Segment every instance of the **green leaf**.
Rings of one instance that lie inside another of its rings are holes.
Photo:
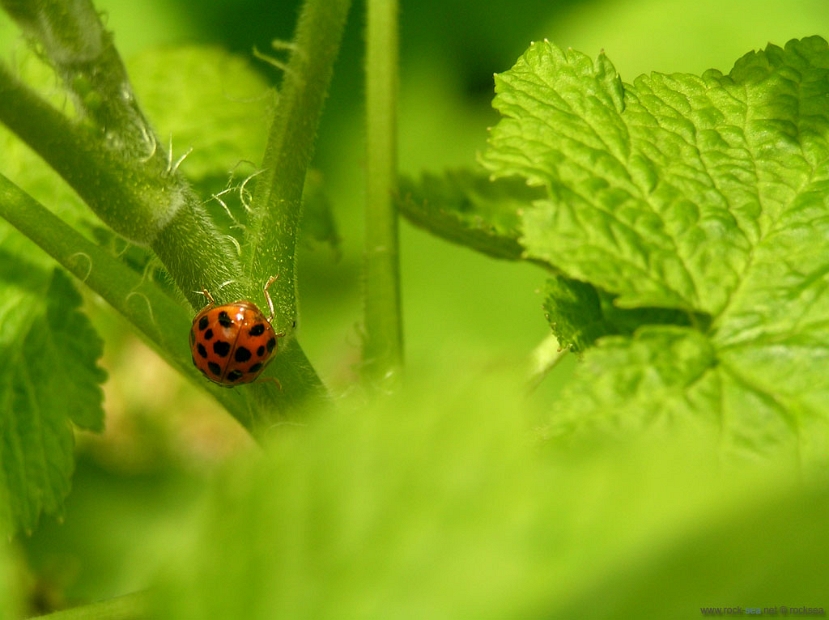
[[[0,615],[4,618],[19,618],[24,617],[24,607],[19,585],[19,568],[15,563],[15,548],[13,544],[4,540],[0,547]]]
[[[824,489],[773,487],[773,492],[761,491],[757,480],[758,496],[752,497],[745,494],[745,489],[723,488],[719,490],[738,496],[744,503],[742,510],[724,510],[719,518],[707,519],[688,533],[675,533],[663,544],[646,543],[624,561],[607,579],[591,585],[558,608],[555,617],[566,618],[584,617],[584,610],[589,609],[591,618],[684,618],[701,617],[701,607],[731,608],[731,612],[711,615],[825,615],[826,606],[821,595],[825,588],[825,576],[804,568],[804,562],[829,551],[829,538],[822,535],[814,537],[803,533],[819,531],[829,506],[829,493]],[[775,565],[776,571],[746,571],[747,562],[759,566]],[[780,601],[790,601],[791,611],[781,612]],[[795,613],[804,607],[811,608],[811,612]]]
[[[547,283],[544,309],[552,330],[562,348],[569,348],[574,351],[583,350],[592,345],[599,337],[616,332],[605,320],[602,314],[599,296],[595,288],[588,284],[560,277],[549,279]]]
[[[662,611],[649,617],[692,617],[701,605],[733,602],[716,596],[740,595],[742,606],[774,596],[806,602],[825,591],[825,575],[818,569],[829,540],[823,523],[829,495],[825,483],[809,489],[800,484],[797,471],[783,463],[761,468],[735,467],[723,476],[710,443],[664,434],[654,440],[618,446],[588,446],[571,452],[553,444],[532,448],[532,417],[518,389],[521,381],[508,373],[490,372],[476,377],[463,370],[409,381],[401,393],[372,405],[320,418],[314,425],[286,433],[261,456],[236,463],[221,474],[198,521],[181,524],[182,544],[173,545],[175,558],[154,594],[165,618],[413,618],[623,618],[635,603]],[[775,558],[791,571],[743,570],[751,557]]]
[[[631,335],[641,327],[651,325],[701,326],[706,325],[706,317],[687,314],[677,310],[658,308],[624,309],[615,305],[615,297],[595,288],[589,284],[561,277],[548,279],[544,309],[552,330],[562,347],[569,347],[574,351],[581,351],[591,346],[602,336],[621,334]]]
[[[107,373],[96,364],[103,353],[103,342],[89,321],[88,317],[80,311],[82,298],[63,271],[55,268],[46,298],[46,323],[49,333],[49,339],[43,343],[41,351],[45,357],[51,358],[51,364],[42,368],[47,378],[47,385],[53,385],[55,394],[61,396],[53,402],[56,407],[62,403],[62,407],[76,426],[87,430],[102,431],[104,427],[103,394],[100,385],[107,379]],[[57,359],[63,363],[54,364]]]
[[[529,257],[545,262],[567,277],[589,284],[617,309],[639,309],[647,314],[623,317],[633,338],[599,339],[597,349],[589,352],[558,412],[567,425],[602,428],[671,426],[690,418],[721,438],[722,450],[742,454],[783,452],[804,462],[825,462],[829,440],[829,291],[826,275],[829,271],[829,106],[829,44],[814,37],[744,55],[727,76],[711,69],[702,76],[650,74],[624,86],[604,55],[594,62],[578,52],[561,50],[547,42],[534,44],[510,71],[498,77],[495,105],[505,116],[493,130],[484,162],[497,176],[518,176],[545,189],[546,196],[524,212],[522,241]],[[584,304],[587,330],[594,321],[595,300]],[[578,308],[565,308],[559,313],[578,316]],[[673,309],[677,315],[660,315],[655,309]],[[677,327],[641,327],[660,322]]]
[[[749,165],[754,136],[737,129],[751,124],[746,115],[749,110],[733,80],[711,72],[703,78],[681,75],[640,77],[633,87],[624,88],[608,59],[601,55],[595,64],[574,50],[564,52],[546,42],[533,45],[510,71],[495,78],[498,94],[493,105],[506,117],[493,129],[484,162],[497,176],[519,175],[547,190],[547,198],[525,212],[523,241],[529,256],[548,262],[572,278],[590,282],[620,297],[616,303],[629,307],[663,306],[714,313],[723,308],[747,264],[763,196],[756,196],[757,182]]]
[[[32,531],[41,513],[59,514],[70,487],[70,479],[74,467],[72,422],[82,428],[100,431],[103,427],[102,392],[99,385],[107,374],[95,364],[102,351],[102,343],[84,315],[79,312],[80,297],[62,272],[55,270],[52,274],[33,265],[23,265],[18,261],[7,264],[3,274],[4,293],[0,307],[3,329],[0,335],[0,435],[4,439],[0,451],[0,486],[3,490],[0,496],[7,498],[0,509],[3,521],[10,523],[12,528]],[[16,277],[15,273],[26,273],[25,278]]]
[[[522,258],[523,249],[519,243],[521,211],[544,194],[536,188],[529,187],[522,180],[513,178],[492,180],[483,171],[455,170],[440,175],[426,174],[417,182],[404,176],[400,181],[400,197],[398,204],[401,213],[413,224],[449,241],[466,246],[496,258],[515,260]]]
[[[535,188],[529,187],[522,180],[513,178],[492,180],[483,171],[455,170],[446,172],[442,175],[424,174],[417,182],[407,177],[400,178],[398,206],[401,212],[411,223],[451,242],[466,246],[495,258],[518,260],[523,256],[523,249],[519,243],[521,210],[529,206],[533,200],[544,195]]]

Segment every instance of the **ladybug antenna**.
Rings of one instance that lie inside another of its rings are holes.
[[[195,291],[196,293],[201,294],[206,298],[210,306],[211,305],[215,305],[215,300],[207,289],[202,289],[202,291]]]
[[[271,276],[266,283],[263,289],[264,296],[270,313],[268,318],[268,322],[271,323],[275,315],[274,305],[271,297],[268,290],[272,283],[277,280],[279,276],[278,275],[274,276]]]

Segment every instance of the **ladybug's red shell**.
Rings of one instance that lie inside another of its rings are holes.
[[[193,363],[211,381],[227,387],[252,382],[258,377],[277,349],[277,337],[269,321],[255,305],[246,301],[241,301],[218,306],[209,305],[194,318],[190,334],[190,343]]]

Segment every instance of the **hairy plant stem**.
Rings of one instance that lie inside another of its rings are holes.
[[[367,194],[365,245],[365,335],[363,351],[363,376],[368,384],[385,391],[396,383],[403,363],[403,343],[399,275],[398,232],[398,217],[395,199],[397,184],[396,119],[398,81],[398,9],[396,0],[368,0],[366,78],[367,152],[366,156]]]
[[[75,119],[55,109],[0,64],[0,119],[59,172],[106,224],[133,242],[150,245],[193,308],[203,306],[202,288],[211,290],[219,303],[254,297],[270,275],[280,276],[270,291],[276,304],[275,329],[289,336],[295,321],[294,264],[303,185],[323,104],[351,0],[307,0],[299,20],[297,39],[274,120],[249,226],[247,271],[228,240],[213,225],[196,196],[175,170],[138,107],[122,63],[90,0],[0,0],[2,5],[32,39],[37,41],[72,95],[78,112]],[[280,353],[264,373],[280,380],[244,388],[244,398],[233,391],[209,388],[256,437],[328,400],[325,389],[297,342],[289,337],[280,342]],[[159,314],[150,293],[141,291],[154,314],[153,325],[142,325],[139,318],[125,313],[142,331],[182,323],[176,335],[160,343],[160,352],[187,373],[192,374],[186,342],[190,324],[178,319],[187,315],[171,307]],[[105,276],[99,292],[118,309],[125,299],[136,299],[136,288],[123,289],[130,278],[113,273]],[[71,238],[72,229],[37,205],[56,221],[51,232]],[[84,250],[76,253],[92,258],[96,249],[85,241]],[[23,233],[35,240],[38,235],[31,228]],[[97,268],[102,260],[89,260]]]
[[[151,246],[192,306],[197,309],[204,301],[199,293],[204,287],[216,291],[224,285],[223,295],[235,299],[244,298],[247,289],[232,274],[241,274],[241,265],[229,241],[220,234],[205,215],[198,200],[185,181],[170,168],[168,154],[161,149],[136,104],[125,72],[108,34],[103,32],[97,14],[86,11],[87,2],[67,3],[56,0],[40,0],[32,5],[2,0],[5,9],[11,5],[19,11],[13,14],[32,37],[42,39],[44,49],[56,57],[50,58],[78,106],[79,118],[71,118],[53,107],[0,64],[0,119],[67,181],[101,219],[118,233],[135,243]],[[63,13],[56,8],[66,4],[65,11],[81,13],[77,18],[54,24],[43,20],[58,19]],[[74,91],[82,81],[86,99]],[[97,104],[89,109],[88,101],[94,93]],[[75,32],[72,27],[91,29],[91,33]],[[48,11],[38,13],[42,5],[48,5]],[[97,46],[86,43],[103,39]],[[95,76],[86,81],[77,76]]]
[[[104,299],[139,331],[146,343],[150,346],[172,366],[196,381],[204,383],[192,365],[186,336],[191,320],[189,313],[150,282],[77,232],[5,177],[0,174],[0,216],[36,244],[57,262]],[[212,388],[212,393],[233,416],[248,429],[253,429],[252,421],[241,393],[217,387]]]
[[[32,39],[37,41],[72,95],[79,115],[74,119],[55,109],[0,65],[0,119],[62,175],[100,217],[116,231],[135,242],[150,245],[193,308],[203,306],[202,288],[211,290],[219,303],[255,297],[267,278],[243,271],[240,259],[228,240],[219,233],[186,182],[177,174],[138,107],[122,63],[90,0],[0,0],[2,5]],[[285,321],[276,323],[277,330],[288,334],[295,315],[295,295],[279,295],[279,286],[293,282],[293,263],[304,174],[349,2],[338,1],[339,13],[322,0],[309,0],[300,19],[300,36],[306,46],[298,48],[288,74],[298,85],[287,89],[274,123],[286,130],[277,148],[268,151],[279,154],[265,168],[278,171],[288,191],[275,192],[275,203],[295,205],[287,211],[253,218],[257,228],[250,254],[267,253],[282,269],[265,269],[281,277],[271,291]],[[280,353],[264,374],[278,374],[281,380],[245,389],[246,398],[225,397],[220,388],[217,394],[239,420],[256,435],[300,414],[307,404],[326,402],[325,389],[297,342],[290,339],[280,343]],[[166,341],[162,350],[175,365],[189,364],[189,351],[183,350],[189,325],[182,324],[178,342]],[[268,200],[259,202],[260,214],[272,207]],[[294,151],[299,152],[299,166],[287,156]],[[113,279],[102,288],[122,289]],[[298,124],[306,131],[293,131]]]
[[[286,67],[278,104],[271,124],[268,142],[262,164],[262,172],[256,178],[251,219],[248,225],[244,273],[254,282],[265,282],[270,276],[279,276],[270,289],[276,308],[275,327],[288,334],[293,329],[296,315],[295,255],[301,215],[302,195],[306,175],[313,153],[313,145],[350,5],[350,0],[306,0],[301,11],[293,44],[275,47],[290,49],[290,59]]]

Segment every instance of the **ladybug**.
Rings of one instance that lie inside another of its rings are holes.
[[[193,363],[208,379],[222,386],[229,387],[252,382],[258,377],[277,351],[277,338],[285,334],[276,334],[271,324],[274,314],[273,303],[267,289],[277,277],[270,277],[264,288],[264,294],[271,314],[267,318],[253,302],[243,300],[217,306],[207,290],[202,291],[210,303],[194,317],[189,338]]]

